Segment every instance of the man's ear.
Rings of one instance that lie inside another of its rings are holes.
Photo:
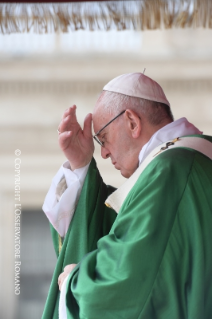
[[[137,113],[130,109],[127,109],[124,114],[125,118],[127,122],[128,128],[132,137],[134,138],[138,138],[140,136],[141,132],[141,119]]]

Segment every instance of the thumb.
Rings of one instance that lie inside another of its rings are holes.
[[[85,137],[91,138],[92,136],[92,127],[91,129],[92,123],[92,114],[90,113],[85,117],[83,130]]]

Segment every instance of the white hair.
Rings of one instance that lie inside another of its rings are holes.
[[[146,117],[150,124],[155,125],[162,123],[167,118],[173,121],[173,116],[171,110],[169,106],[162,103],[157,102],[144,99],[136,97],[133,97],[118,93],[107,91],[103,91],[100,96],[97,102],[98,106],[100,104],[102,109],[106,112],[114,116],[126,109],[131,109],[137,113],[138,115],[142,115]]]

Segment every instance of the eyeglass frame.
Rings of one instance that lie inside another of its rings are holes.
[[[102,147],[104,147],[104,144],[98,139],[97,134],[98,136],[101,132],[103,130],[117,118],[125,112],[127,110],[124,110],[120,113],[110,121],[102,128],[94,135],[93,136],[94,140]]]

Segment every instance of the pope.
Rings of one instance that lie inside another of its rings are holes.
[[[212,319],[212,248],[212,137],[203,135],[195,126],[183,118],[174,121],[169,102],[159,84],[142,73],[131,73],[119,76],[106,84],[96,103],[93,113],[86,116],[83,129],[77,121],[75,105],[66,110],[58,128],[60,147],[67,159],[55,176],[45,199],[43,209],[50,222],[54,246],[58,258],[42,319],[122,319]],[[127,180],[117,191],[111,186],[106,185],[102,179],[93,156],[94,142],[99,144],[103,159],[110,159],[112,164]],[[92,136],[92,121],[95,135]]]

